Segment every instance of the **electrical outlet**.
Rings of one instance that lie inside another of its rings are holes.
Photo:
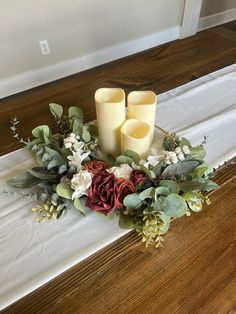
[[[45,55],[50,53],[50,50],[49,45],[47,40],[42,40],[40,41],[39,42],[39,43],[42,55]]]

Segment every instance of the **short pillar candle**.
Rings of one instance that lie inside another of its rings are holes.
[[[157,95],[152,91],[133,91],[128,94],[128,119],[135,119],[143,121],[148,124],[149,124],[151,129],[150,132],[150,141],[152,144],[154,133],[154,127],[155,125],[156,111]]]
[[[150,147],[150,126],[144,122],[139,120],[133,119],[127,119],[123,124],[121,128],[121,153],[123,153],[127,150],[131,150],[139,154],[141,158],[145,159],[147,155]]]
[[[123,89],[117,88],[101,88],[96,91],[95,96],[95,100],[97,120],[99,136],[99,139],[102,151],[107,154],[111,154],[115,156],[120,154],[120,130],[121,126],[125,120],[125,93]]]

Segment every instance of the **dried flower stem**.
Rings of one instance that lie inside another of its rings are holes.
[[[157,125],[154,126],[163,132],[163,133],[168,134],[170,133],[166,131],[162,128]]]

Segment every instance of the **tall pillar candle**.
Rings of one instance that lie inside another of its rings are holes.
[[[150,139],[150,143],[152,143],[154,134],[154,127],[155,123],[156,111],[157,96],[154,92],[150,91],[134,91],[128,94],[128,119],[135,119],[143,121],[148,124],[149,124],[151,129],[150,134],[151,132]]]
[[[125,120],[125,93],[123,89],[117,88],[101,88],[96,91],[95,96],[95,100],[97,119],[98,128],[99,134],[99,139],[102,151],[107,154],[118,155],[120,154],[120,130],[121,126]]]
[[[124,153],[125,150],[130,150],[134,151],[139,154],[141,158],[146,158],[147,155],[150,147],[150,131],[151,129],[149,125],[142,121],[134,119],[127,119],[123,124],[121,128],[121,153]]]

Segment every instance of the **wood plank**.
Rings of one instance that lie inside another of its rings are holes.
[[[130,233],[72,268],[9,307],[2,313],[119,313],[184,313],[234,313],[236,306],[235,248],[236,169],[235,160],[218,171],[216,180],[222,187],[210,195],[212,203],[201,212],[176,220],[165,238],[164,248],[157,250],[150,248],[146,249],[134,231]],[[200,33],[193,37],[177,41],[79,74],[0,100],[0,153],[3,154],[19,147],[11,138],[7,127],[7,121],[10,116],[15,114],[22,117],[23,134],[27,137],[32,127],[45,122],[51,124],[47,107],[49,102],[58,102],[65,106],[80,105],[85,112],[87,122],[95,118],[93,93],[100,86],[120,86],[128,92],[134,89],[152,89],[160,93],[178,86],[226,66],[236,62],[236,36],[231,23],[229,27],[218,27]]]

